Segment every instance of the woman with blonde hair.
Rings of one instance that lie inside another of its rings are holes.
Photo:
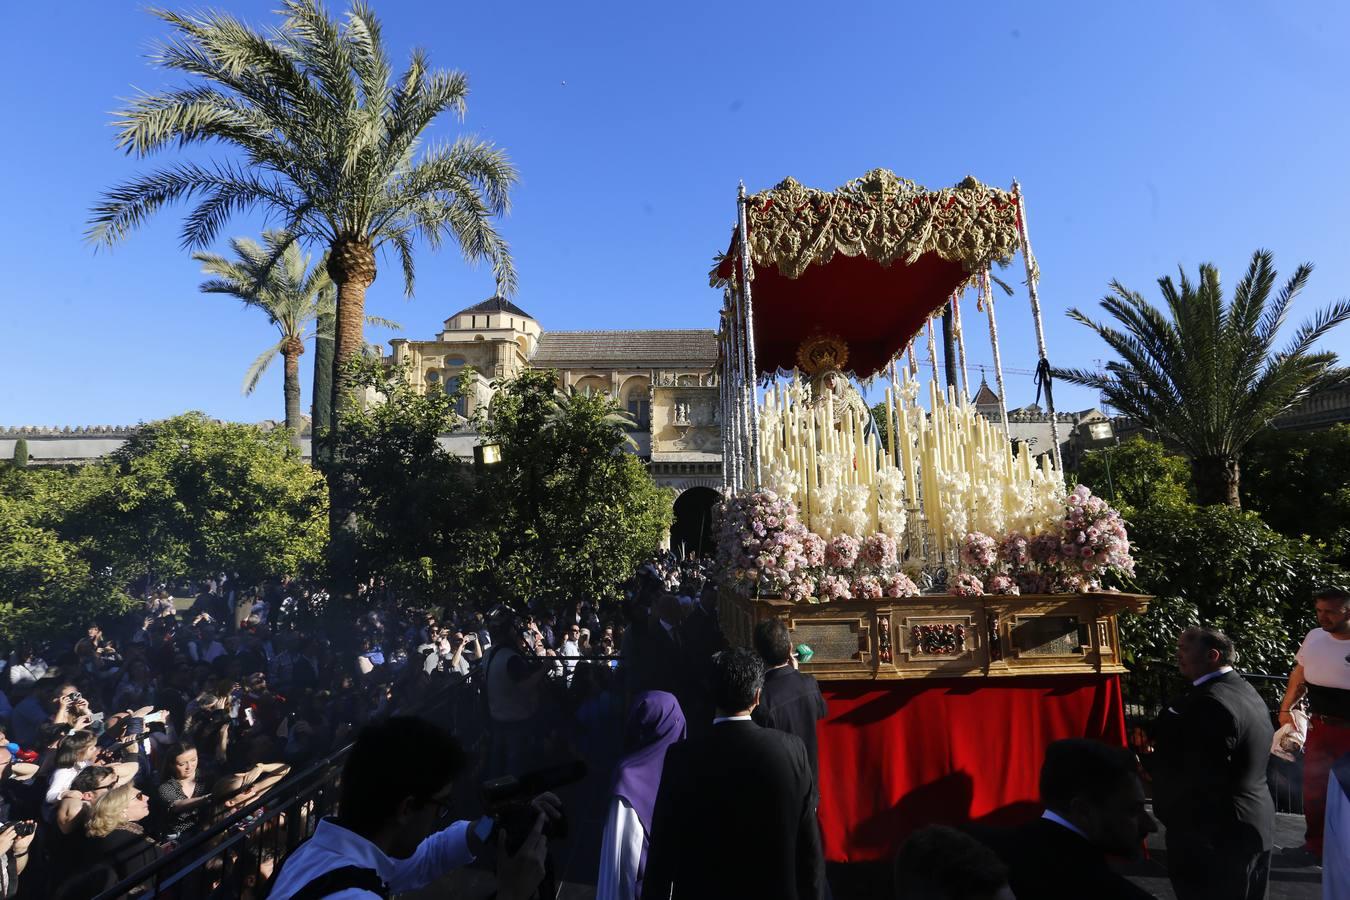
[[[73,864],[80,869],[102,864],[112,867],[120,880],[155,861],[159,853],[159,847],[145,835],[139,823],[149,814],[148,797],[131,783],[109,790],[90,807],[83,834],[73,848]]]

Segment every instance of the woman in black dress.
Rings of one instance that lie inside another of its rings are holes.
[[[209,784],[198,778],[198,752],[194,745],[185,741],[170,746],[164,756],[164,764],[156,797],[159,815],[158,832],[164,840],[172,841],[195,829],[204,819],[204,814],[211,801]]]

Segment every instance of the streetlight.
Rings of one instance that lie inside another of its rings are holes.
[[[473,451],[475,466],[480,470],[486,467],[499,464],[502,460],[502,449],[500,444],[490,443],[474,445]]]
[[[1119,445],[1119,439],[1115,434],[1113,426],[1109,419],[1103,419],[1083,424],[1087,434],[1084,444],[1086,449],[1099,449],[1103,450],[1109,492],[1113,503],[1116,499],[1111,472],[1111,457],[1113,448]]]

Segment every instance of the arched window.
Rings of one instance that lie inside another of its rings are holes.
[[[627,379],[624,383],[622,389],[622,406],[634,422],[637,428],[644,430],[650,428],[650,380],[644,376],[635,376]]]
[[[447,377],[445,384],[445,390],[448,395],[454,395],[459,391],[461,378],[457,375]],[[454,401],[454,409],[457,414],[462,417],[467,417],[467,396],[461,395]]]

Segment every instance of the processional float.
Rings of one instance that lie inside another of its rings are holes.
[[[811,190],[791,179],[753,196],[740,191],[737,222],[728,251],[718,257],[710,280],[725,291],[719,338],[725,501],[719,538],[723,577],[723,626],[735,640],[746,641],[755,622],[772,615],[787,619],[796,640],[815,651],[805,669],[825,679],[1124,672],[1115,619],[1120,609],[1142,609],[1147,597],[1100,590],[1104,574],[1132,568],[1123,520],[1084,488],[1066,492],[1038,289],[1039,271],[1028,239],[1025,201],[1017,183],[1007,192],[967,179],[955,187],[933,191],[876,169],[834,191]],[[992,268],[1009,264],[1021,250],[1053,445],[1037,458],[1028,444],[1010,441]],[[987,322],[1000,408],[995,420],[977,412],[970,397],[960,305],[968,292]],[[933,321],[950,307],[960,356],[960,385],[940,386]],[[885,384],[881,415],[873,417],[852,380]],[[917,363],[926,348],[928,375]]]
[[[890,859],[909,830],[931,822],[1012,821],[1037,812],[1037,773],[1045,747],[1059,737],[1091,737],[1122,745],[1125,738],[1117,613],[1143,609],[1149,598],[1103,589],[1105,575],[1133,569],[1123,520],[1085,488],[1065,489],[1038,291],[1039,272],[1028,241],[1025,201],[1017,183],[1007,192],[967,179],[953,188],[931,191],[880,169],[833,191],[812,190],[790,179],[750,197],[741,188],[731,246],[717,259],[711,278],[725,292],[720,331],[720,374],[725,496],[718,529],[721,623],[731,642],[748,646],[754,624],[771,617],[785,620],[794,639],[814,651],[801,667],[821,680],[830,715],[819,724],[820,817],[827,858],[842,862]],[[1009,438],[992,266],[1009,264],[1022,251],[1042,384],[1050,414],[1052,447],[1038,458]],[[996,422],[979,414],[970,401],[961,303],[968,292],[987,321],[999,398]],[[950,304],[960,360],[960,385],[939,387],[933,320]],[[873,417],[853,383],[885,380],[882,415]],[[923,377],[918,359],[926,351],[929,373]]]

